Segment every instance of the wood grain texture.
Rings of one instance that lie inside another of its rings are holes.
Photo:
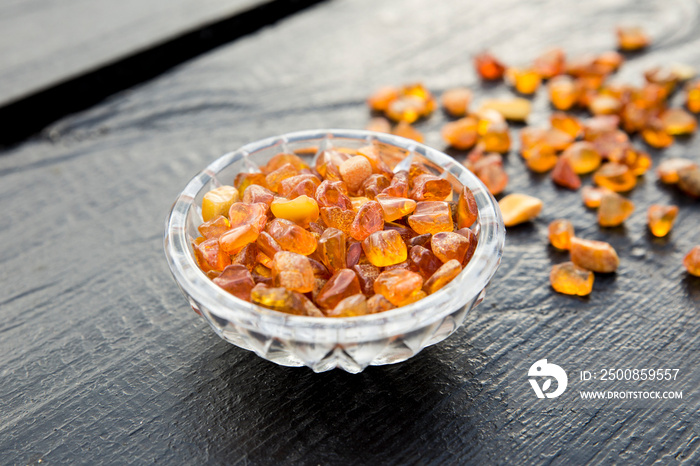
[[[252,140],[289,131],[321,127],[362,128],[369,118],[363,100],[375,86],[421,79],[437,93],[456,85],[472,86],[478,99],[510,93],[505,87],[481,87],[473,73],[470,56],[487,46],[509,63],[524,63],[550,45],[560,45],[572,54],[607,50],[614,45],[612,29],[619,22],[642,23],[656,40],[652,49],[625,64],[619,80],[637,80],[646,66],[681,61],[700,67],[699,6],[692,1],[657,2],[609,1],[575,2],[497,0],[493,2],[350,0],[329,2],[197,59],[152,82],[123,93],[90,110],[66,119],[48,129],[45,137],[24,144],[0,156],[0,198],[6,208],[0,227],[3,243],[0,253],[0,450],[4,463],[180,463],[237,464],[530,463],[543,464],[700,462],[697,397],[671,410],[629,409],[582,410],[575,400],[564,401],[556,411],[532,414],[509,396],[509,387],[525,381],[509,362],[515,354],[529,354],[533,359],[595,350],[627,355],[631,367],[646,353],[667,351],[689,356],[681,368],[692,391],[700,381],[694,358],[700,347],[700,279],[688,276],[680,265],[684,253],[699,242],[700,209],[696,203],[657,183],[652,173],[630,194],[638,209],[622,228],[600,230],[593,213],[582,208],[580,194],[555,189],[547,178],[530,174],[515,151],[506,158],[510,192],[527,192],[545,200],[544,212],[534,223],[508,230],[504,259],[484,302],[468,315],[464,326],[448,340],[397,366],[373,367],[356,376],[279,367],[222,341],[190,310],[170,276],[162,252],[162,223],[173,200],[192,175],[218,156]],[[582,237],[609,240],[622,255],[618,274],[597,277],[592,297],[583,300],[553,293],[548,284],[549,265],[567,258],[546,246],[546,224],[559,216],[571,219]],[[682,207],[676,229],[668,239],[651,239],[645,228],[645,208],[653,202],[674,202]],[[656,162],[673,154],[700,160],[697,136],[652,156]],[[439,130],[446,118],[437,115],[419,125],[429,144],[442,149]],[[531,123],[545,123],[548,111],[544,94],[536,96]]]

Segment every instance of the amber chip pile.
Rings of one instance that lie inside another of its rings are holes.
[[[204,195],[201,205],[203,222],[199,227],[200,236],[191,242],[198,265],[217,285],[238,298],[278,311],[299,315],[324,317],[349,317],[377,313],[412,303],[438,291],[460,273],[470,260],[477,246],[477,238],[471,228],[478,216],[475,198],[467,186],[455,193],[450,182],[440,177],[428,166],[414,161],[408,170],[391,171],[397,160],[396,153],[377,144],[357,149],[326,150],[317,155],[313,168],[295,153],[277,154],[257,173],[239,173],[231,185],[215,188]]]

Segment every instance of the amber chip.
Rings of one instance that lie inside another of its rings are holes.
[[[574,142],[571,146],[570,146],[562,153],[561,157],[569,160],[573,171],[577,174],[586,174],[591,172],[600,167],[602,160],[601,156],[593,144],[587,141]]]
[[[551,270],[550,275],[550,283],[554,290],[560,293],[570,295],[585,296],[591,293],[594,281],[594,277],[593,273],[576,265],[572,262],[565,262],[565,263],[554,265]]]
[[[636,51],[645,48],[650,44],[651,40],[642,28],[637,26],[628,26],[624,27],[618,27],[617,30],[618,46],[620,50],[627,51]]]
[[[686,194],[692,197],[696,198],[700,197],[700,167],[696,166],[692,166],[678,170],[678,187]]]
[[[467,116],[467,117],[451,122],[446,123],[442,129],[441,134],[446,143],[455,149],[464,150],[471,148],[476,144],[478,138],[477,127],[478,121],[473,116]]]
[[[308,258],[300,254],[286,251],[275,253],[271,266],[271,272],[274,284],[278,286],[282,286],[292,291],[296,291],[302,293],[306,293],[312,291],[314,284],[314,273]]]
[[[473,96],[472,91],[466,88],[454,88],[446,91],[442,94],[441,101],[443,107],[448,114],[454,117],[463,117],[466,113]]]
[[[606,163],[599,168],[594,174],[593,178],[595,183],[600,187],[604,187],[616,192],[624,192],[629,191],[635,187],[637,181],[635,176],[627,165],[615,163]]]
[[[478,209],[475,197],[470,189],[465,185],[459,195],[456,212],[457,229],[470,227],[476,220],[478,216]]]
[[[559,219],[551,222],[548,227],[548,235],[550,244],[556,248],[564,250],[570,250],[571,240],[575,234],[573,225],[570,221],[563,219]]]
[[[600,241],[589,240],[573,237],[571,241],[570,253],[572,262],[580,267],[594,272],[605,273],[610,273],[615,271],[619,265],[619,258],[615,250],[609,243]]]
[[[474,63],[477,73],[483,80],[497,80],[502,79],[505,71],[505,67],[501,62],[488,52],[483,52],[474,57]]]
[[[649,228],[652,234],[657,237],[664,237],[669,233],[673,226],[679,210],[677,206],[673,205],[663,205],[653,204],[648,208],[647,215]]]
[[[320,291],[316,299],[317,304],[326,309],[333,309],[341,301],[347,297],[361,293],[360,285],[357,276],[354,271],[347,269],[340,269],[335,272]]]
[[[407,259],[407,249],[406,244],[397,230],[381,230],[373,233],[362,242],[362,248],[369,262],[378,267],[384,267],[400,263]]]
[[[614,192],[606,188],[599,187],[585,186],[582,191],[582,195],[583,201],[585,206],[591,208],[598,208],[600,205],[603,196],[607,193]]]
[[[557,75],[562,74],[565,70],[565,55],[563,50],[559,48],[554,48],[543,53],[534,60],[533,69],[536,73],[544,79],[549,79]]]
[[[366,296],[360,293],[355,295],[349,296],[340,301],[332,310],[327,311],[325,315],[329,317],[353,317],[365,315],[370,313],[367,303],[367,299]]]
[[[539,87],[541,83],[541,77],[534,69],[508,68],[505,73],[506,80],[521,94],[529,95],[534,93]]]
[[[621,225],[634,211],[634,206],[633,202],[625,198],[614,192],[603,194],[598,212],[598,222],[600,226],[607,227],[613,227]]]
[[[683,170],[697,165],[691,160],[683,158],[670,158],[661,162],[657,168],[657,175],[662,182],[668,184],[675,184],[678,182],[679,178],[678,174],[679,170]]]
[[[480,114],[483,110],[490,109],[499,112],[505,119],[513,121],[525,121],[531,112],[532,106],[530,100],[523,98],[509,98],[507,99],[490,99],[482,102],[479,112]]]
[[[432,233],[432,234],[444,231],[453,231],[454,229],[450,208],[448,203],[443,201],[423,201],[417,203],[414,213],[408,217],[408,223],[415,232],[419,234]]]
[[[691,134],[697,130],[697,121],[694,116],[682,109],[678,108],[673,108],[665,111],[661,114],[660,119],[662,125],[666,132],[671,135],[684,135]]]
[[[570,76],[563,75],[557,76],[550,80],[548,84],[549,97],[552,104],[556,109],[563,110],[569,110],[577,103],[579,96],[579,91],[574,80]]]
[[[370,96],[367,100],[367,105],[371,110],[383,112],[387,110],[390,103],[399,96],[399,91],[396,87],[390,86],[385,86],[378,89],[373,93]]]
[[[505,227],[511,227],[529,221],[538,216],[544,203],[539,199],[528,195],[515,193],[507,195],[499,201],[499,205],[503,218]]]
[[[413,297],[416,293],[420,292],[423,285],[423,279],[420,274],[404,269],[396,269],[387,271],[381,273],[374,282],[374,289],[375,293],[380,294],[393,304],[400,307],[414,301]]]
[[[423,291],[427,294],[433,294],[454,279],[463,270],[462,266],[458,260],[451,260],[441,265],[439,269],[423,284]]]
[[[687,271],[692,275],[700,277],[700,246],[694,246],[685,257],[683,263]]]

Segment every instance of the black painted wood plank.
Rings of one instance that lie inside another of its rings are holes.
[[[0,300],[0,450],[6,463],[48,462],[265,464],[289,462],[309,464],[456,463],[700,463],[697,397],[665,411],[622,408],[590,411],[568,398],[552,412],[529,413],[511,395],[511,389],[525,380],[512,364],[515,358],[563,355],[573,361],[581,351],[624,354],[632,366],[647,354],[669,352],[683,356],[682,370],[692,388],[700,381],[696,363],[700,334],[700,282],[679,267],[684,253],[698,243],[699,205],[658,184],[651,173],[631,195],[638,209],[622,229],[600,230],[592,213],[581,206],[580,195],[554,189],[548,179],[529,175],[515,151],[506,158],[510,192],[526,192],[545,199],[543,215],[532,224],[509,230],[503,263],[484,302],[468,316],[464,327],[448,340],[399,365],[370,368],[358,376],[278,367],[220,340],[192,313],[169,276],[161,247],[163,217],[180,189],[195,172],[219,155],[254,139],[314,126],[361,128],[369,118],[363,100],[375,86],[421,79],[436,92],[458,85],[472,86],[478,99],[509,93],[504,87],[481,88],[472,71],[470,56],[487,46],[511,63],[524,63],[549,45],[560,45],[573,54],[610,49],[614,43],[612,29],[619,21],[642,23],[657,40],[651,50],[626,64],[619,78],[633,81],[647,66],[682,61],[700,68],[696,2],[583,2],[577,3],[500,1],[488,3],[369,0],[329,2],[223,48],[50,127],[44,139],[32,140],[0,156],[0,196],[6,209],[0,228],[0,281],[3,291]],[[597,278],[593,296],[585,300],[554,294],[548,284],[549,265],[566,259],[546,246],[546,225],[557,217],[571,218],[581,236],[608,240],[619,250],[623,263],[615,276]],[[654,202],[676,202],[682,207],[678,225],[668,240],[654,240],[645,232],[645,207]],[[699,159],[697,136],[653,156],[656,162],[672,154]],[[438,131],[446,119],[439,114],[419,125],[431,146],[442,147]],[[532,123],[544,123],[548,112],[545,95],[536,96]]]

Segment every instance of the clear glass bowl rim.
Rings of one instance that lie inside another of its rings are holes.
[[[165,253],[172,275],[184,293],[222,319],[253,329],[263,329],[274,337],[287,338],[305,329],[315,334],[319,332],[338,332],[338,339],[347,342],[348,338],[340,338],[340,331],[346,337],[354,334],[361,341],[373,330],[381,331],[382,327],[391,326],[393,334],[409,332],[441,319],[455,311],[449,308],[433,309],[444,293],[463,293],[464,303],[472,301],[488,284],[499,265],[505,240],[505,229],[497,202],[478,178],[453,158],[433,148],[399,136],[363,130],[329,129],[318,129],[293,132],[256,141],[221,156],[190,180],[172,206],[165,223],[164,245]],[[479,241],[471,261],[459,275],[439,291],[407,306],[371,315],[343,318],[310,317],[282,313],[241,300],[217,286],[199,269],[192,255],[187,234],[187,216],[196,196],[221,170],[251,154],[270,147],[301,142],[336,138],[355,139],[369,143],[377,142],[395,146],[420,155],[452,173],[461,183],[468,186],[475,195],[479,212]]]

